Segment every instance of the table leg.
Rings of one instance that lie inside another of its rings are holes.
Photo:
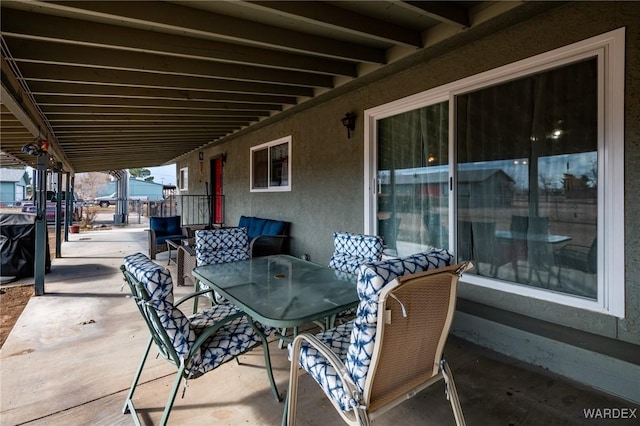
[[[255,324],[251,317],[247,316],[247,317],[252,328],[257,332],[261,339],[264,352],[265,362],[268,376],[274,396],[278,402],[282,402],[282,399],[279,393],[274,379],[272,367],[270,358],[270,354],[267,340],[265,335]]]

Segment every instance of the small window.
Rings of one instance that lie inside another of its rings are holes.
[[[290,163],[291,143],[291,135],[283,138],[251,148],[251,191],[256,192],[279,191],[290,191],[291,179],[291,167]]]
[[[186,167],[180,169],[179,183],[181,192],[182,191],[186,191],[188,188],[188,168]]]

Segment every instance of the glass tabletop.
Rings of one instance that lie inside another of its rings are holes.
[[[248,260],[197,267],[193,273],[199,280],[213,288],[257,320],[267,325],[279,327],[291,327],[301,325],[336,314],[357,304],[359,300],[356,289],[356,276],[337,271],[328,267],[286,255],[269,256],[252,258]]]

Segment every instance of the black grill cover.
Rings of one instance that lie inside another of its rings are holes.
[[[34,276],[35,239],[35,215],[22,213],[0,213],[0,252],[1,256],[0,273],[1,277],[13,277],[18,278]],[[46,238],[46,254],[45,271],[49,273],[51,266],[51,261],[48,238]]]

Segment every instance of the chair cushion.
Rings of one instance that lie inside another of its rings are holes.
[[[162,266],[153,262],[145,255],[141,253],[137,253],[125,257],[123,263],[126,269],[140,282],[144,285],[147,292],[152,300],[162,300],[170,303],[174,303],[173,289],[173,285],[170,273]]]
[[[250,257],[249,252],[249,240],[246,228],[239,228],[226,228],[211,230],[196,231],[196,261],[198,266],[229,262],[248,259]]]
[[[164,328],[178,356],[185,359],[196,339],[196,335],[190,326],[189,320],[178,308],[174,306],[173,285],[170,273],[167,269],[151,261],[142,252],[125,257],[123,262],[126,268],[144,287],[150,298],[148,303],[157,313],[160,323],[152,325],[157,329]],[[195,362],[199,361],[200,354],[197,350],[193,358]]]
[[[357,274],[360,266],[366,263],[375,261],[378,259],[370,259],[363,257],[354,256],[345,254],[334,254],[331,258],[328,265],[330,268],[349,273],[353,274]]]
[[[454,259],[452,253],[447,250],[434,249],[402,258],[396,258],[362,265],[359,270],[357,286],[360,302],[355,319],[316,336],[334,352],[343,362],[347,371],[361,392],[364,392],[364,386],[371,359],[376,336],[378,294],[384,286],[400,276],[451,265]],[[357,405],[357,401],[343,391],[341,381],[335,370],[317,350],[304,343],[302,343],[299,363],[319,384],[328,396],[344,411],[348,411]]]
[[[211,337],[204,343],[201,349],[200,357],[196,359],[187,367],[188,373],[196,377],[209,371],[256,345],[261,343],[260,336],[250,324],[246,316],[242,316],[224,325]],[[274,333],[277,329],[256,324],[261,331],[268,337]],[[225,305],[217,305],[212,308],[214,308]]]
[[[242,311],[234,305],[230,304],[220,304],[196,313],[188,317],[192,329],[197,333],[201,330],[214,324],[220,320],[234,314]]]
[[[150,229],[154,230],[156,234],[156,237],[161,236],[175,235],[182,236],[181,221],[181,216],[171,216],[169,217],[152,217],[149,219]]]
[[[364,265],[360,267],[357,284],[357,289],[360,301],[352,330],[349,349],[345,363],[346,369],[362,393],[371,360],[376,334],[377,321],[378,295],[381,289],[396,278],[402,276],[451,265],[454,260],[453,254],[446,249],[434,249],[402,258],[395,258]]]
[[[314,348],[305,343],[301,344],[300,360],[300,364],[321,387],[324,391],[332,400],[337,401],[342,410],[346,411],[355,405],[351,397],[344,391],[342,382],[334,367],[328,363],[325,357]],[[353,325],[353,320],[344,324],[316,335],[316,337],[333,351],[343,363],[345,362],[350,342],[351,332]]]
[[[356,274],[360,265],[380,260],[383,249],[383,241],[380,236],[366,235],[344,232],[336,232],[333,234],[334,240],[334,252],[329,263],[329,267],[346,272]]]

